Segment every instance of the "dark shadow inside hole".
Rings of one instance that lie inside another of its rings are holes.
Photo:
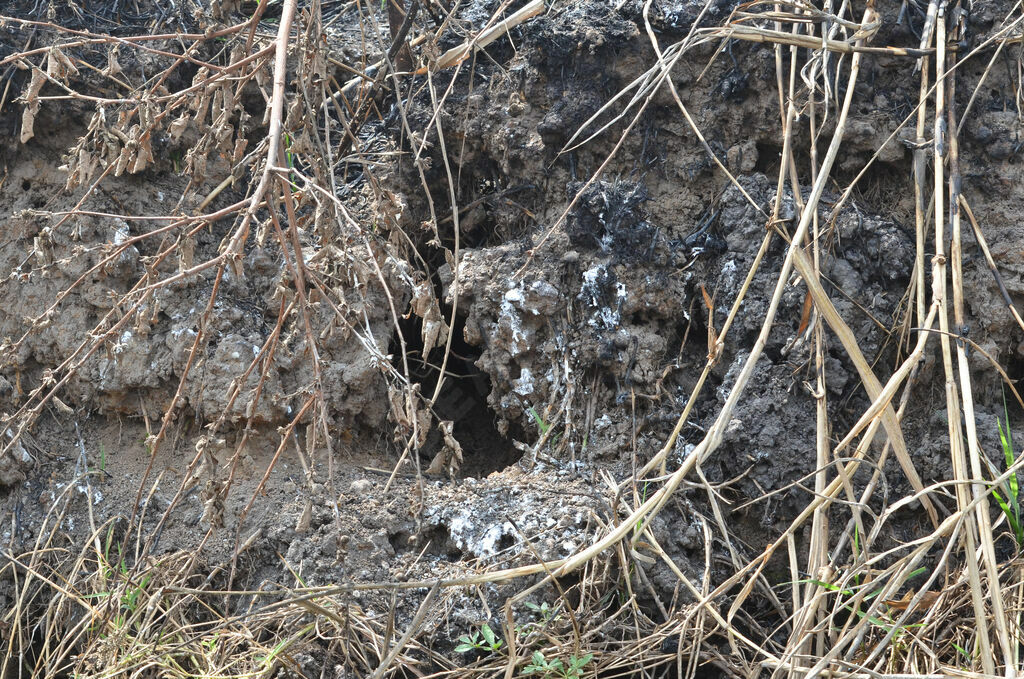
[[[474,248],[500,244],[519,238],[534,222],[533,213],[536,209],[537,190],[534,185],[527,183],[513,183],[493,161],[475,160],[472,171],[464,171],[461,177],[459,194],[460,198],[459,227],[461,238],[460,246],[464,248]],[[454,247],[454,234],[453,221],[450,216],[441,219],[442,242],[450,249]]]
[[[499,539],[496,548],[497,552],[501,553],[512,548],[516,543],[517,541],[515,536],[511,534],[505,533]]]
[[[457,561],[463,559],[463,552],[453,540],[447,528],[443,525],[425,526],[423,533],[418,538],[403,530],[389,534],[389,540],[397,555],[409,552],[422,552],[451,561]]]
[[[517,425],[510,425],[507,437],[498,432],[496,416],[488,406],[487,399],[491,389],[490,378],[475,365],[483,350],[467,343],[464,338],[465,317],[460,315],[455,318],[450,356],[445,368],[446,378],[434,407],[437,420],[453,422],[453,436],[462,448],[463,459],[456,476],[481,478],[515,464],[523,454],[512,444],[513,439],[523,440],[524,434]],[[436,388],[445,352],[444,346],[434,348],[424,361],[421,318],[412,317],[399,323],[406,342],[412,382],[420,384],[420,395],[429,400]],[[421,468],[426,469],[444,446],[444,439],[435,422],[419,455]],[[400,348],[396,340],[392,349],[394,363],[401,369]],[[442,309],[442,313],[447,319],[451,311]]]
[[[14,665],[8,674],[16,678],[39,676],[37,673],[44,670],[43,661],[46,645],[44,637],[45,632],[37,627],[31,634],[29,643],[20,662]],[[49,670],[53,676],[72,676],[67,671],[67,665],[60,671]]]
[[[1011,349],[1004,354],[1009,357],[1004,361],[1004,368],[1009,379],[1013,384],[1018,385],[1024,376],[1024,357],[1014,349]],[[1002,384],[998,387],[1002,394],[1002,400],[1006,402],[1011,414],[1015,400],[1009,390]],[[1014,306],[1018,309],[1022,308],[1020,304],[1015,303]],[[968,327],[968,333],[967,337],[971,338]],[[1002,417],[1002,412],[997,413]]]
[[[755,172],[765,173],[769,176],[776,174],[781,163],[781,156],[782,148],[774,144],[757,143],[758,160],[755,166]]]
[[[411,547],[410,540],[411,535],[408,531],[402,530],[394,532],[390,532],[388,537],[390,543],[396,554],[401,554],[410,550]]]
[[[426,553],[451,561],[460,561],[463,557],[463,551],[455,544],[446,526],[438,525],[425,529],[418,544],[426,546]]]

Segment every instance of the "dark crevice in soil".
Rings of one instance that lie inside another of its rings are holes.
[[[482,478],[493,472],[503,470],[519,461],[522,454],[512,443],[513,439],[524,439],[521,428],[513,425],[505,437],[498,431],[495,415],[488,406],[487,399],[492,387],[490,378],[475,365],[482,352],[482,348],[469,345],[464,338],[466,315],[457,315],[452,330],[451,354],[446,367],[447,381],[434,407],[435,424],[419,454],[422,466],[427,466],[443,446],[443,437],[436,427],[437,421],[453,421],[453,435],[461,446],[464,458],[458,474],[462,478],[471,477]],[[422,320],[416,317],[402,321],[402,330],[410,360],[411,380],[421,385],[420,394],[429,399],[436,387],[445,350],[443,345],[432,350],[427,358],[423,360]],[[396,337],[392,349],[396,366],[401,367],[400,347]],[[442,313],[447,319],[450,314],[450,309],[443,308]]]
[[[755,170],[768,176],[772,176],[777,174],[781,157],[782,147],[773,144],[757,143],[758,161],[755,166]]]
[[[454,562],[464,558],[464,552],[455,543],[446,526],[442,525],[436,525],[428,528],[419,536],[413,536],[408,533],[401,531],[389,535],[389,540],[396,553],[413,550],[419,553],[425,549],[425,553],[437,557]]]
[[[1010,381],[1015,384],[1019,384],[1021,379],[1024,378],[1024,356],[1017,352],[1013,351],[1006,351],[1008,357],[1005,365],[1005,369]],[[961,331],[966,331],[964,334],[969,337],[970,329],[968,325],[966,328],[962,328]]]

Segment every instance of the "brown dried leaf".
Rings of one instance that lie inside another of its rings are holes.
[[[305,117],[305,110],[304,105],[300,98],[296,98],[292,103],[287,112],[284,123],[285,130],[294,130],[298,128]]]
[[[152,146],[151,148],[150,138],[147,134],[139,142],[136,154],[136,158],[130,171],[133,173],[138,173],[145,169],[148,164],[153,161]]]
[[[39,108],[38,95],[45,81],[45,77],[42,71],[37,68],[33,68],[32,74],[28,85],[23,96],[25,103],[25,107],[23,112],[21,142],[25,143],[34,136],[34,120]]]
[[[703,284],[701,284],[700,289],[703,299],[704,303],[706,307],[709,311],[713,311],[714,308],[713,297],[708,294]]]
[[[800,322],[797,333],[797,337],[803,335],[809,324],[810,317],[813,306],[811,294],[808,291],[805,298],[802,310]]]
[[[412,299],[410,303],[411,311],[421,318],[425,317],[431,304],[433,297],[429,282],[422,281],[414,285],[412,292]]]
[[[114,176],[121,176],[124,172],[131,160],[131,154],[127,147],[122,147],[114,171]]]
[[[224,525],[224,504],[223,497],[216,491],[218,484],[212,481],[208,481],[206,487],[200,495],[203,500],[203,510],[200,521],[210,526],[210,528],[222,528]]]
[[[22,126],[22,131],[20,140],[23,144],[30,140],[34,135],[34,125],[35,115],[38,108],[38,104],[30,104],[25,107],[23,111]]]
[[[435,477],[443,475],[447,465],[447,458],[446,460],[447,449],[442,448],[432,459],[430,464],[424,472],[426,475]]]
[[[312,502],[311,498],[306,498],[303,510],[297,521],[295,532],[301,534],[308,532],[311,524]]]
[[[69,74],[78,74],[79,72],[77,68],[71,60],[57,47],[51,47],[47,55],[47,66],[46,70],[47,74],[56,79],[64,82]]]
[[[123,70],[117,58],[119,50],[119,45],[115,45],[108,54],[108,64],[102,71],[105,75],[114,76],[121,74]]]
[[[416,432],[417,436],[415,443],[417,449],[421,448],[425,443],[430,430],[431,420],[431,415],[429,411],[425,409],[418,408],[419,398],[410,396],[410,406],[414,411],[417,423],[417,428]],[[418,389],[415,395],[418,396]]]
[[[444,447],[449,453],[447,470],[450,477],[454,477],[460,468],[464,458],[462,449],[460,444],[453,434],[453,427],[454,423],[451,421],[443,421],[438,425],[444,439]]]
[[[181,243],[177,250],[178,256],[179,271],[183,271],[192,268],[194,264],[195,242],[195,238],[185,238]]]
[[[291,145],[287,150],[293,154],[310,154],[314,152],[314,148],[310,140],[309,135],[304,132],[301,132],[291,137]]]
[[[231,159],[232,164],[236,164],[240,162],[244,155],[248,142],[246,138],[239,136],[235,143],[234,150],[233,148]]]
[[[441,421],[438,426],[444,440],[443,447],[434,457],[425,472],[428,476],[439,476],[446,475],[453,479],[458,472],[464,459],[461,445],[453,435],[453,421]]]
[[[189,120],[187,116],[183,115],[175,120],[168,126],[168,131],[172,142],[177,142],[187,127]]]
[[[413,287],[413,298],[411,302],[411,311],[423,319],[421,334],[423,342],[423,355],[427,356],[434,348],[446,342],[448,338],[449,327],[444,320],[437,301],[429,282],[423,281]]]
[[[401,427],[408,427],[410,424],[405,417],[405,410],[403,406],[402,391],[396,388],[388,390],[388,398],[392,417],[396,423]]]
[[[916,596],[917,592],[910,590],[905,593],[900,599],[894,600],[884,600],[883,603],[891,608],[901,611],[905,611],[909,606],[913,598]],[[936,602],[941,594],[941,592],[935,591],[926,591],[923,595],[920,601],[916,608],[925,609],[932,607]]]
[[[193,147],[186,154],[186,168],[191,175],[194,182],[199,183],[206,179],[207,155],[203,150]]]
[[[423,320],[422,336],[423,342],[423,355],[427,356],[432,349],[446,343],[448,339],[449,327],[442,317],[439,307],[435,301]]]
[[[143,130],[148,130],[152,128],[154,124],[153,108],[152,103],[144,99],[138,107],[138,113],[139,121],[138,126]]]

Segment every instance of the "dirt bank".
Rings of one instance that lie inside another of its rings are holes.
[[[915,130],[921,85],[914,57],[898,50],[854,51],[854,37],[826,51],[752,42],[725,25],[773,30],[775,14],[746,20],[736,2],[553,2],[453,68],[437,68],[438,57],[525,4],[411,2],[404,50],[424,72],[399,74],[382,64],[404,22],[377,3],[301,2],[293,19],[283,3],[142,4],[92,13],[14,2],[2,28],[1,213],[0,401],[5,433],[0,465],[0,634],[45,670],[96,672],[122,667],[101,626],[136,618],[124,598],[101,608],[113,590],[187,593],[196,643],[249,618],[261,632],[225,651],[256,658],[258,644],[306,629],[292,657],[256,669],[307,676],[363,676],[397,661],[411,673],[452,672],[518,651],[519,670],[547,651],[575,635],[573,663],[594,647],[587,671],[618,671],[610,649],[633,634],[637,664],[694,663],[710,676],[741,674],[768,657],[748,648],[725,660],[739,632],[778,655],[807,627],[783,591],[867,568],[881,583],[936,520],[964,510],[949,482],[962,477],[954,450],[972,450],[971,478],[990,480],[1006,468],[999,432],[1023,422],[1009,385],[1024,375],[1024,329],[1006,306],[1024,299],[1021,207],[1019,50],[1009,23],[991,4],[975,6],[947,101],[954,118]],[[906,389],[889,394],[901,437],[886,426],[833,452],[875,402],[871,384],[897,376],[925,331],[931,333]],[[924,5],[878,1],[882,21],[872,45],[916,47],[927,28]],[[935,148],[957,184],[937,243],[930,183],[915,197],[915,173],[936,171]],[[787,256],[803,215],[811,226],[803,247],[835,315],[824,314]],[[572,573],[552,570],[621,527],[620,538]],[[696,600],[730,581],[717,595],[711,631],[693,632]],[[1017,552],[1006,523],[990,531],[1000,565]],[[936,537],[915,563],[957,570]],[[843,142],[821,194],[813,190],[830,141]],[[285,70],[273,50],[279,27],[291,21]],[[944,331],[926,312],[943,298],[950,307]],[[484,622],[504,640],[503,651],[478,641]],[[949,391],[970,401],[948,426]],[[835,478],[838,500],[807,516]],[[280,604],[297,628],[259,617]],[[735,601],[743,604],[734,628],[716,618]],[[302,626],[312,619],[340,626],[318,637]],[[944,365],[942,337],[952,346],[957,386]],[[654,519],[632,513],[663,491]],[[790,86],[794,104],[789,138],[783,133]],[[54,582],[90,574],[69,593]],[[850,118],[836,128],[848,92]]]

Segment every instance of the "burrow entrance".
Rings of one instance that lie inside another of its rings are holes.
[[[437,421],[453,421],[453,435],[463,450],[463,461],[457,474],[459,478],[482,478],[493,472],[502,470],[518,462],[523,453],[512,444],[514,439],[524,440],[525,434],[517,424],[510,424],[507,437],[498,431],[495,413],[488,406],[487,399],[492,387],[489,377],[476,366],[482,350],[469,344],[464,340],[465,315],[457,315],[453,324],[451,354],[445,369],[446,379],[434,408],[435,422],[424,446],[418,451],[421,467],[426,468],[443,446],[443,436],[437,428]],[[400,322],[400,329],[405,339],[412,382],[420,384],[420,393],[429,399],[437,385],[444,356],[445,346],[434,348],[427,357],[423,357],[422,320],[413,316]],[[451,310],[441,311],[447,316]]]

